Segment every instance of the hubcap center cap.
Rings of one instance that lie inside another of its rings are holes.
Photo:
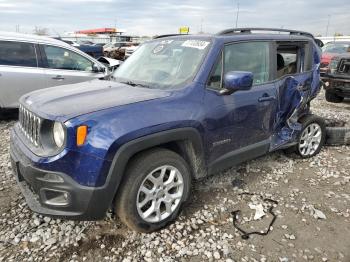
[[[165,194],[164,190],[160,189],[161,190],[158,190],[156,194],[156,198],[159,198],[157,199],[162,198],[166,195]]]

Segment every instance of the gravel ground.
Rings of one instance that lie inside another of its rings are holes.
[[[177,221],[168,227],[158,232],[150,234],[141,234],[130,231],[110,214],[103,221],[91,222],[76,222],[53,219],[32,213],[28,208],[12,176],[9,155],[9,130],[15,121],[1,121],[0,129],[0,261],[211,261],[215,260],[228,261],[346,261],[350,261],[350,146],[325,147],[318,156],[308,160],[304,160],[278,152],[265,156],[194,184],[192,197]],[[350,102],[339,104],[325,103],[323,94],[313,101],[312,110],[316,113],[327,118],[350,121]],[[266,230],[273,216],[267,212],[270,204],[261,200],[260,196],[278,201],[273,210],[277,217],[271,232],[265,236],[253,235],[247,240],[243,240],[233,225],[232,211],[240,209],[239,222],[241,227],[249,231],[255,230],[259,231]],[[262,208],[265,216],[258,220],[254,220],[255,211],[251,207]],[[241,195],[243,191],[257,194],[255,195]]]

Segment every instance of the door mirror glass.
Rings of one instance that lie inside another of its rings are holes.
[[[224,95],[231,94],[236,91],[241,91],[248,90],[252,87],[253,81],[253,73],[244,71],[230,71],[225,74],[224,79],[224,87],[226,87],[219,92]]]
[[[324,45],[325,44],[321,41],[323,40],[318,39],[314,39],[314,40],[319,47],[322,48]]]
[[[105,72],[105,68],[100,66],[96,64],[95,63],[92,67],[92,72],[97,73],[101,73]]]

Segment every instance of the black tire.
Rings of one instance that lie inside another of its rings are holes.
[[[18,119],[18,109],[4,109],[0,108],[0,120],[14,120]]]
[[[327,135],[326,136],[326,142],[324,142],[328,145],[349,145],[350,143],[350,127],[327,127],[326,130]]]
[[[116,197],[116,213],[124,224],[133,230],[146,233],[158,230],[166,226],[167,224],[176,219],[183,205],[188,198],[190,193],[191,183],[191,176],[189,167],[184,159],[174,152],[166,149],[156,148],[137,154],[128,165],[124,178]],[[154,170],[165,165],[169,165],[176,168],[181,173],[183,180],[183,193],[180,201],[177,207],[167,218],[155,223],[148,222],[141,217],[138,212],[137,205],[139,189],[143,183],[145,178]]]
[[[302,129],[299,136],[297,140],[298,143],[294,146],[285,150],[286,153],[289,154],[293,152],[297,154],[299,157],[304,158],[310,158],[318,154],[321,150],[325,142],[326,136],[326,126],[324,121],[322,118],[315,115],[308,115],[304,117],[299,121],[302,125]],[[301,136],[305,129],[309,127],[309,126],[314,123],[320,126],[321,134],[321,139],[318,148],[311,154],[306,155],[301,152],[300,147],[301,140]]]
[[[326,89],[325,95],[326,101],[334,103],[339,103],[343,102],[344,98],[344,97],[339,96],[327,90]]]

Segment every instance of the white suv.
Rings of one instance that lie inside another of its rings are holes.
[[[54,86],[77,83],[103,77],[108,73],[108,68],[104,65],[83,52],[61,41],[46,37],[16,33],[0,32],[0,109],[7,108],[17,108],[19,98],[26,93],[36,90]]]

